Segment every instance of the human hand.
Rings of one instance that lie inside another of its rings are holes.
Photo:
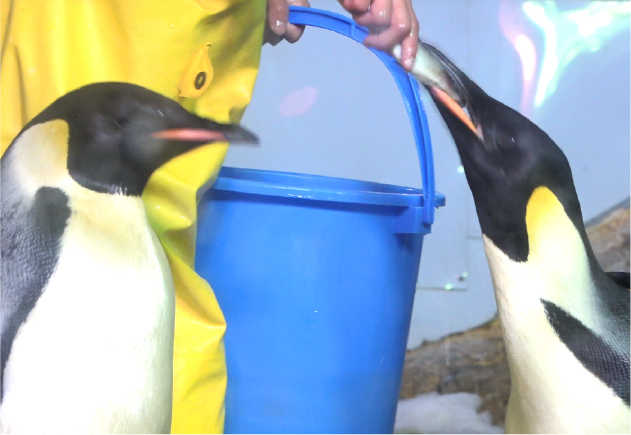
[[[409,71],[413,66],[418,47],[418,34],[419,24],[411,4],[411,0],[338,0],[341,5],[349,12],[357,23],[368,28],[371,34],[365,38],[364,44],[390,53],[395,45],[401,44],[401,62],[404,68]]]
[[[289,5],[310,7],[308,0],[267,0],[267,11],[266,24],[264,36],[264,44],[268,43],[274,46],[284,39],[291,43],[293,43],[300,39],[304,31],[304,26],[293,25],[288,22],[289,10]]]

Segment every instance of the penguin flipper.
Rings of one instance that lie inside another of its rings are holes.
[[[50,187],[41,187],[36,193],[31,203],[26,205],[21,197],[16,194],[16,189],[9,186],[3,176],[2,185],[2,206],[1,210],[2,230],[0,237],[1,248],[1,268],[0,283],[1,299],[0,308],[2,328],[1,332],[0,353],[1,368],[0,375],[0,398],[3,394],[4,370],[10,354],[12,345],[18,331],[35,305],[57,264],[60,248],[60,241],[71,213],[68,197],[62,190]]]
[[[626,289],[630,289],[631,287],[630,278],[631,274],[627,272],[607,272],[607,275],[617,284],[622,287]]]
[[[628,351],[617,348],[604,340],[585,325],[569,313],[550,301],[540,299],[544,306],[547,318],[560,339],[581,363],[586,368],[603,382],[621,398],[628,407],[630,403],[630,364]]]

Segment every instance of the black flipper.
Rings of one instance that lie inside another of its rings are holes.
[[[541,299],[549,322],[561,340],[582,364],[610,388],[629,406],[630,402],[630,367],[629,354],[615,348],[587,327],[583,323],[561,308],[549,301]]]
[[[2,324],[0,357],[1,361],[0,398],[3,394],[4,370],[11,351],[13,341],[19,329],[35,305],[57,264],[60,248],[60,242],[71,213],[68,198],[59,188],[43,187],[38,190],[31,204],[25,204],[15,188],[5,177],[6,169],[3,164],[2,172],[1,225],[0,241],[1,245],[1,277],[0,281],[1,301],[0,307]]]

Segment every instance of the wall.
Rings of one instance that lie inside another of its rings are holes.
[[[549,134],[565,152],[571,164],[586,220],[629,196],[630,175],[629,42],[629,2],[603,2],[573,1],[554,2],[503,0],[412,1],[421,24],[420,38],[437,46],[491,95],[528,116]],[[258,149],[231,147],[225,163],[229,166],[297,172],[422,187],[415,147],[403,105],[395,85],[378,59],[361,45],[332,33],[310,27],[299,43],[264,47],[261,67],[252,103],[242,122],[260,135],[263,144]],[[424,340],[434,340],[451,333],[476,326],[494,316],[496,307],[473,204],[453,143],[429,98],[425,98],[434,149],[437,189],[447,197],[447,206],[438,210],[432,234],[426,237],[408,347],[416,347]],[[312,0],[313,7],[345,13],[334,0]]]

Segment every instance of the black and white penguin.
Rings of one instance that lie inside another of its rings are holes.
[[[2,396],[0,418],[2,433],[169,433],[171,420],[174,317],[174,296],[173,281],[165,253],[148,222],[140,195],[153,171],[171,159],[201,145],[217,141],[256,143],[257,137],[238,126],[219,124],[189,113],[174,101],[141,87],[122,83],[97,83],[75,90],[58,99],[24,127],[1,158],[1,354]]]
[[[491,273],[511,372],[512,384],[506,419],[506,432],[513,433],[628,433],[630,429],[629,385],[630,335],[630,298],[628,274],[608,275],[599,266],[588,241],[570,167],[565,155],[546,133],[519,113],[489,96],[434,47],[423,45],[422,49],[442,65],[444,80],[450,83],[446,90],[438,88],[434,79],[427,87],[454,139],[475,203]],[[458,102],[452,97],[455,89]]]

